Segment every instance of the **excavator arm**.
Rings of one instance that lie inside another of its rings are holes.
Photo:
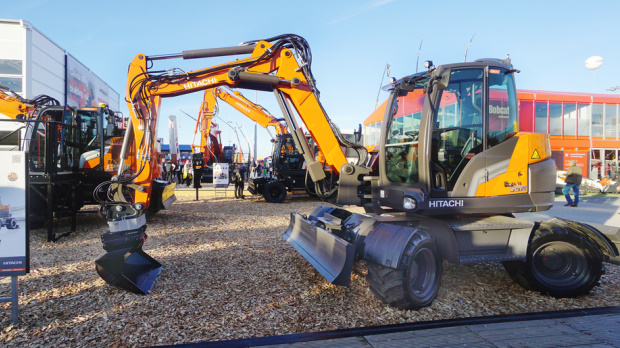
[[[304,156],[310,176],[315,183],[325,179],[323,164],[315,160],[313,154],[296,119],[296,114],[309,131],[333,172],[337,174],[347,161],[341,147],[345,142],[336,127],[328,118],[319,100],[319,93],[310,69],[311,55],[307,42],[301,37],[294,35],[282,35],[270,39],[248,42],[242,46],[188,51],[176,55],[148,56],[139,53],[130,64],[128,72],[126,98],[131,118],[123,144],[120,169],[110,186],[109,195],[113,199],[102,206],[101,213],[107,217],[110,231],[102,237],[107,254],[97,261],[97,269],[102,278],[113,285],[139,293],[149,292],[162,266],[143,252],[141,248],[146,236],[146,221],[144,214],[149,205],[153,204],[153,191],[157,189],[155,177],[159,176],[158,155],[156,143],[158,113],[162,98],[173,97],[224,86],[274,92],[284,114],[287,126],[294,138],[297,148]],[[155,61],[173,58],[189,59],[248,54],[247,57],[203,69],[187,72],[178,69],[158,70],[151,69]],[[160,204],[169,205],[176,198],[163,192]],[[138,261],[131,261],[132,257],[139,257]]]

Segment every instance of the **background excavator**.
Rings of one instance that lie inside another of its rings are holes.
[[[75,214],[83,205],[96,203],[96,195],[102,195],[101,191],[94,192],[96,187],[102,182],[110,179],[114,171],[118,170],[118,155],[124,131],[124,121],[121,114],[112,111],[106,106],[77,108],[60,106],[59,102],[53,98],[43,95],[30,99],[25,99],[7,88],[0,86],[0,112],[17,122],[13,125],[3,121],[0,144],[7,150],[16,149],[28,152],[29,164],[29,220],[34,223],[43,222],[47,223],[49,241],[59,238],[53,230],[53,217],[72,216],[72,231],[75,231]]]
[[[261,106],[250,101],[237,91],[232,91],[222,87],[206,89],[199,119],[195,131],[195,135],[201,128],[201,146],[204,162],[210,165],[215,158],[217,162],[225,162],[222,157],[214,155],[222,152],[221,147],[210,131],[211,120],[218,113],[217,101],[222,100],[247,117],[267,130],[271,136],[273,144],[272,161],[272,169],[267,176],[248,178],[249,185],[248,190],[253,194],[263,196],[268,203],[280,203],[285,200],[287,193],[296,190],[304,190],[308,193],[315,196],[313,183],[307,181],[307,173],[304,158],[297,149],[296,145],[281,119],[277,119]],[[306,135],[310,148],[314,148],[312,138]],[[272,126],[275,130],[275,137],[269,130]],[[210,142],[206,143],[209,137]]]
[[[558,297],[575,297],[586,293],[599,283],[604,270],[603,262],[619,263],[620,233],[618,229],[596,228],[587,224],[556,218],[541,223],[515,218],[512,213],[550,210],[554,200],[556,166],[552,159],[548,134],[517,133],[518,108],[511,60],[483,59],[475,61],[433,67],[431,62],[426,63],[427,71],[400,79],[386,87],[391,92],[382,125],[379,155],[367,166],[345,164],[340,169],[337,204],[363,206],[367,214],[358,214],[330,206],[319,206],[308,216],[292,213],[289,227],[283,237],[331,283],[344,286],[349,285],[353,262],[366,261],[370,288],[381,301],[400,309],[418,309],[430,305],[436,297],[441,281],[443,259],[457,264],[479,262],[502,262],[509,275],[523,287]]]
[[[189,51],[178,54],[158,56],[137,55],[129,66],[126,98],[130,112],[131,120],[124,139],[119,172],[113,179],[108,191],[109,200],[102,205],[101,212],[106,217],[110,230],[102,236],[104,248],[108,252],[96,261],[97,272],[109,284],[144,295],[151,289],[161,269],[162,265],[141,250],[146,237],[146,225],[145,212],[153,204],[169,205],[175,199],[168,186],[157,188],[153,179],[159,176],[156,148],[157,123],[161,99],[223,86],[273,92],[282,109],[287,126],[299,152],[303,154],[311,180],[316,183],[316,193],[320,196],[332,195],[336,188],[336,182],[327,178],[322,163],[315,159],[302,130],[297,125],[294,114],[298,114],[303,120],[331,169],[336,175],[347,160],[340,147],[351,146],[361,154],[361,163],[365,162],[366,151],[364,147],[347,141],[327,117],[318,99],[318,91],[310,70],[311,55],[307,42],[301,37],[294,35],[281,35],[270,39],[246,42],[240,46]],[[248,57],[198,70],[186,72],[180,69],[154,70],[154,61],[175,58],[189,59],[250,54]],[[153,199],[153,193],[159,190],[164,192],[160,203]],[[126,169],[124,163],[130,164]]]

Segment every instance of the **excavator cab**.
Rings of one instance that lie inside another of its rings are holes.
[[[376,205],[399,211],[414,212],[426,215],[495,213],[548,210],[554,200],[552,183],[547,180],[530,180],[530,176],[537,178],[553,177],[555,167],[544,134],[525,134],[517,132],[518,112],[516,90],[509,61],[481,60],[472,63],[445,65],[431,71],[409,76],[387,87],[393,90],[384,119],[382,142],[378,196]]]

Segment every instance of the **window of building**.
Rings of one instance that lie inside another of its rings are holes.
[[[577,109],[576,104],[572,103],[570,104],[564,104],[564,109],[563,113],[564,121],[563,119],[564,125],[564,136],[576,136],[577,114]]]
[[[20,60],[6,59],[0,59],[0,74],[17,75],[22,75],[22,61]]]
[[[13,91],[17,93],[22,93],[22,78],[20,77],[0,77],[0,85],[10,88]]]
[[[533,101],[519,101],[519,127],[521,131],[526,132],[534,132],[533,115]]]
[[[593,104],[591,109],[592,111],[592,136],[601,137],[603,136],[603,109],[604,105],[600,104]]]
[[[550,103],[549,106],[550,125],[550,129],[549,134],[554,135],[562,135],[562,103]]]
[[[608,139],[616,139],[617,135],[617,121],[618,117],[617,112],[617,104],[606,104],[604,113],[605,115],[605,137]]]
[[[548,121],[547,117],[548,113],[548,102],[536,102],[535,107],[535,133],[548,133]]]
[[[590,128],[591,104],[579,104],[578,109],[578,136],[590,136]]]

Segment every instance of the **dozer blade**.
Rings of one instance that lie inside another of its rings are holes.
[[[116,250],[107,253],[96,261],[96,269],[101,278],[109,284],[118,288],[130,291],[134,293],[146,295],[152,288],[162,268],[161,264],[147,254],[140,247],[138,248]]]
[[[296,213],[291,213],[291,218],[289,226],[283,236],[287,241],[331,283],[337,285],[348,286],[350,282],[350,277],[354,260],[355,246],[347,242],[319,227],[313,222]]]

